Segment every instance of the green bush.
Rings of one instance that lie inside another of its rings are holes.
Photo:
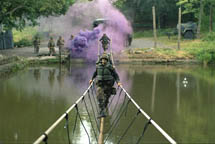
[[[194,44],[188,48],[184,49],[187,51],[192,55],[193,55],[199,60],[203,62],[203,61],[211,63],[214,63],[215,61],[215,49],[214,45],[215,43],[213,42],[203,42],[200,44]]]
[[[213,62],[214,64],[215,60],[215,49],[214,48],[212,49],[208,48],[210,49],[202,49],[197,53],[197,57],[199,60],[209,62],[209,63]]]
[[[27,27],[21,31],[19,31],[15,29],[13,29],[13,36],[14,42],[18,42],[22,40],[23,39],[25,39],[32,40],[35,35],[37,34],[38,28],[36,27],[29,27],[31,26]]]
[[[17,47],[23,47],[32,46],[33,45],[32,40],[29,40],[24,38],[18,41],[19,42],[14,42],[14,46]]]
[[[215,41],[215,32],[210,32],[212,33],[208,33],[204,38],[201,39],[204,41]]]

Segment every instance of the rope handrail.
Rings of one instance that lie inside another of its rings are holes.
[[[76,104],[74,104],[62,115],[43,133],[45,134],[43,134],[32,144],[38,144],[42,142],[46,137],[47,139],[47,137],[52,130],[63,120],[64,120],[65,117],[70,113],[72,109],[74,109],[81,100],[85,97],[87,93],[90,89],[92,86],[94,82],[94,79],[93,81],[85,91],[81,97],[74,103]]]
[[[62,121],[64,120],[64,118],[68,117],[68,115],[71,111],[72,110],[77,107],[78,103],[85,98],[86,95],[87,97],[87,92],[89,95],[89,90],[90,90],[94,83],[94,80],[90,85],[85,91],[81,97],[74,103],[76,104],[74,104],[61,116],[44,132],[33,144],[38,144],[45,140],[46,139],[48,139],[49,132],[50,134],[54,128]],[[165,137],[170,143],[175,144],[177,143],[161,128],[155,121],[151,119],[149,115],[141,109],[141,108],[133,99],[124,88],[121,84],[120,86],[122,92],[123,90],[125,94],[125,98],[127,96],[130,102],[131,101],[133,103],[140,113],[141,113],[149,120],[149,124],[150,123]]]
[[[157,130],[171,143],[174,144],[176,144],[176,141],[171,138],[154,120],[152,120],[148,114],[141,109],[141,108],[133,99],[124,88],[121,84],[120,86],[121,88],[126,94],[126,95],[131,101],[140,112],[146,117]]]

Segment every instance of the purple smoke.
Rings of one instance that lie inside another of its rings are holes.
[[[124,49],[127,38],[127,35],[132,33],[132,29],[130,23],[123,14],[112,5],[109,0],[92,0],[94,1],[84,2],[78,1],[73,5],[69,9],[66,15],[58,17],[40,18],[40,25],[39,30],[42,32],[48,32],[56,39],[60,35],[66,40],[65,47],[68,47],[71,51],[72,56],[77,57],[83,57],[87,59],[97,59],[98,45],[102,50],[100,41],[98,44],[98,40],[102,37],[103,33],[106,33],[111,40],[111,46],[113,50],[114,55],[117,55]],[[93,29],[93,20],[100,18],[107,20],[104,24],[100,24],[97,29]],[[71,34],[75,36],[74,41],[71,41],[70,38]]]
[[[82,57],[80,58],[85,58],[93,60],[97,59],[96,58],[97,53],[96,52],[97,46],[97,41],[99,37],[100,30],[97,28],[95,28],[91,31],[88,30],[84,31],[81,30],[75,38],[70,42],[69,46],[70,54],[73,58],[77,58]]]
[[[102,16],[103,19],[107,20],[107,21],[90,31],[91,30],[84,30],[86,31],[80,30],[80,31],[75,37],[73,40],[68,43],[68,46],[72,57],[80,57],[93,60],[97,59],[98,49],[98,45],[100,48],[102,52],[101,44],[97,42],[102,36],[105,32],[110,39],[111,39],[111,43],[110,45],[112,49],[114,54],[118,54],[125,46],[126,41],[127,39],[127,35],[132,33],[132,29],[130,24],[122,13],[111,5],[111,3],[107,0],[97,0],[93,2],[90,4],[94,3],[94,5],[99,11]],[[92,20],[90,24],[91,26],[92,24]],[[110,52],[110,47],[109,50]]]

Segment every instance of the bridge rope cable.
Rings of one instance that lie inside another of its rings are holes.
[[[90,144],[91,143],[89,133],[87,131],[86,127],[85,127],[81,117],[78,109],[78,105],[75,106],[77,107],[75,107],[78,114],[79,119],[88,137],[89,143]]]
[[[76,111],[75,123],[73,129],[72,138],[74,135],[74,133],[76,128],[78,116],[78,112]]]
[[[140,113],[139,109],[136,115],[135,115],[130,123],[126,129],[121,137],[120,137],[118,142],[116,143],[119,144],[120,142],[124,137],[128,131],[135,121],[139,115]]]
[[[114,115],[114,114],[116,110],[117,104],[118,106],[119,100],[122,92],[122,88],[121,90],[118,97],[117,102],[115,105],[115,107],[114,107],[112,115]]]
[[[145,132],[150,124],[151,124],[151,120],[152,119],[148,120],[149,121],[145,124],[144,129],[141,136],[139,137],[137,143],[135,144],[139,144],[145,133]]]
[[[109,132],[115,123],[119,116],[118,114],[115,118],[107,131],[109,134]],[[119,115],[123,110],[123,108],[124,104],[122,104],[119,109],[119,113],[118,111]],[[125,99],[122,101],[125,102]],[[124,98],[126,98],[125,96]],[[125,108],[127,108],[126,106]],[[129,99],[128,98],[128,100],[129,100]],[[113,114],[112,113],[112,115],[113,115]]]
[[[96,103],[95,96],[94,96],[95,86],[93,85],[93,87],[91,88],[91,93],[92,93],[93,100],[95,104],[96,109],[97,113],[99,113],[99,110],[98,110],[99,108],[98,108],[98,104]],[[95,92],[96,93],[96,92]],[[95,94],[96,95],[96,94]]]
[[[47,144],[48,144],[48,135],[45,133],[43,134],[45,137],[43,140],[44,143]]]
[[[56,126],[58,126],[61,121],[66,117],[66,115],[70,113],[72,109],[73,110],[76,106],[77,108],[77,105],[83,98],[84,97],[86,96],[87,92],[92,86],[94,82],[94,79],[93,81],[85,91],[81,97],[74,103],[76,104],[74,104],[63,114],[46,130],[36,141],[35,140],[33,144],[38,144],[42,142],[43,140],[46,144],[48,140],[48,137],[49,133],[50,133],[54,130]],[[80,115],[79,112],[78,115]]]
[[[139,111],[149,120],[150,120],[150,123],[164,136],[170,143],[175,144],[176,144],[176,141],[173,140],[160,126],[148,116],[149,115],[145,113],[140,107],[131,97],[123,87],[124,86],[120,85],[121,89],[123,89],[123,90],[126,94],[126,95],[132,102]],[[111,48],[112,41],[110,41],[110,49],[111,55],[113,66],[114,67],[115,67],[114,62],[112,47]]]
[[[113,125],[110,129],[110,132],[109,132],[107,137],[105,138],[104,143],[105,144],[112,133],[114,129],[115,127],[116,129],[116,126],[121,118],[123,113],[124,113],[126,109],[124,109],[120,114],[116,120],[115,124],[114,122]],[[128,100],[126,106],[127,108],[127,106],[130,102],[130,100]]]
[[[113,115],[116,111],[116,108],[119,104],[119,100],[122,94],[123,91],[125,95],[124,94],[123,102],[120,107],[118,111],[118,115],[117,115],[109,129],[107,134],[108,134],[104,141],[104,144],[105,144],[112,133],[119,123],[120,119],[122,118],[123,114],[127,115],[127,110],[130,102],[132,102],[137,109],[138,109],[138,113],[135,115],[130,123],[123,133],[118,142],[119,143],[125,136],[133,124],[137,117],[140,113],[144,115],[148,120],[148,121],[145,125],[143,131],[141,135],[137,140],[137,144],[139,144],[145,133],[150,123],[151,124],[172,144],[176,144],[176,142],[154,121],[143,111],[140,107],[131,97],[123,87],[121,84],[117,90],[118,91],[119,91],[117,102],[113,110]],[[38,144],[43,141],[43,142],[48,143],[48,134],[64,119],[62,118],[66,118],[66,123],[67,133],[69,144],[70,144],[70,136],[69,131],[68,116],[69,112],[75,108],[76,108],[76,112],[75,125],[74,123],[72,138],[74,135],[77,123],[78,117],[88,137],[89,143],[91,143],[90,137],[88,132],[82,120],[78,107],[78,105],[80,101],[84,102],[87,113],[90,120],[91,125],[93,129],[94,134],[96,138],[97,143],[98,142],[96,132],[93,126],[92,120],[86,103],[85,98],[88,92],[88,95],[93,112],[94,119],[95,119],[98,131],[99,131],[98,125],[95,112],[94,109],[92,100],[92,98],[94,102],[96,106],[98,106],[97,105],[94,94],[96,94],[95,86],[94,83],[94,79],[93,81],[88,88],[84,93],[62,116],[47,130],[34,142],[34,144]],[[109,106],[113,104],[114,103],[112,103],[114,96],[109,104]],[[91,90],[91,95],[90,93]],[[127,103],[126,101],[127,98]],[[98,113],[98,108],[97,111]]]
[[[126,105],[125,112],[125,118],[127,114],[128,105]],[[129,101],[130,103],[130,98]]]
[[[94,120],[95,120],[98,132],[99,132],[99,126],[96,116],[92,102],[89,90],[88,93],[88,95],[92,109],[93,110]]]
[[[126,97],[127,99],[126,93],[125,93],[122,106],[124,106],[125,102]]]
[[[83,99],[87,113],[90,121],[91,125],[92,128],[97,142],[98,142],[97,136],[92,122],[89,112],[85,99],[84,97]]]
[[[117,94],[115,95],[113,95],[109,104],[107,105],[110,106],[111,105],[113,100]],[[119,87],[118,85],[117,90],[118,92]]]
[[[68,114],[68,112],[65,117],[66,121],[65,126],[63,127],[65,127],[67,131],[68,143],[71,144],[70,137],[69,125],[69,121],[68,118],[69,120]]]
[[[150,120],[150,123],[164,136],[170,143],[175,144],[176,144],[176,141],[173,140],[160,126],[153,120],[149,117],[147,113],[143,111],[140,107],[133,99],[123,87],[124,86],[120,85],[121,89],[123,89],[123,90],[126,94],[126,95],[138,110],[149,120]]]

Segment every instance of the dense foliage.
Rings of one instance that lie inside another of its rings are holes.
[[[24,39],[19,40],[18,42],[14,42],[14,47],[23,47],[32,46],[33,44],[31,40],[23,38]]]
[[[156,13],[158,28],[175,27],[178,21],[178,9],[181,5],[182,9],[182,22],[184,22],[193,21],[198,22],[200,9],[201,0],[118,0],[115,2],[115,6],[121,10],[128,18],[133,24],[134,28],[138,29],[141,28],[145,29],[148,28],[152,29],[152,6],[156,6]],[[214,18],[213,14],[213,10],[215,6],[215,0],[203,0],[203,9],[202,19],[204,19],[204,17],[209,17],[209,16]],[[210,24],[214,22],[213,21],[209,22],[206,23]],[[203,24],[204,27],[208,27],[208,24],[207,26]],[[209,21],[209,18],[206,19]]]
[[[23,29],[26,24],[29,23],[33,25],[37,25],[37,19],[42,16],[58,15],[65,14],[68,9],[70,5],[74,3],[74,0],[1,0],[0,11],[0,26],[3,26],[4,29],[10,29],[12,28]]]

